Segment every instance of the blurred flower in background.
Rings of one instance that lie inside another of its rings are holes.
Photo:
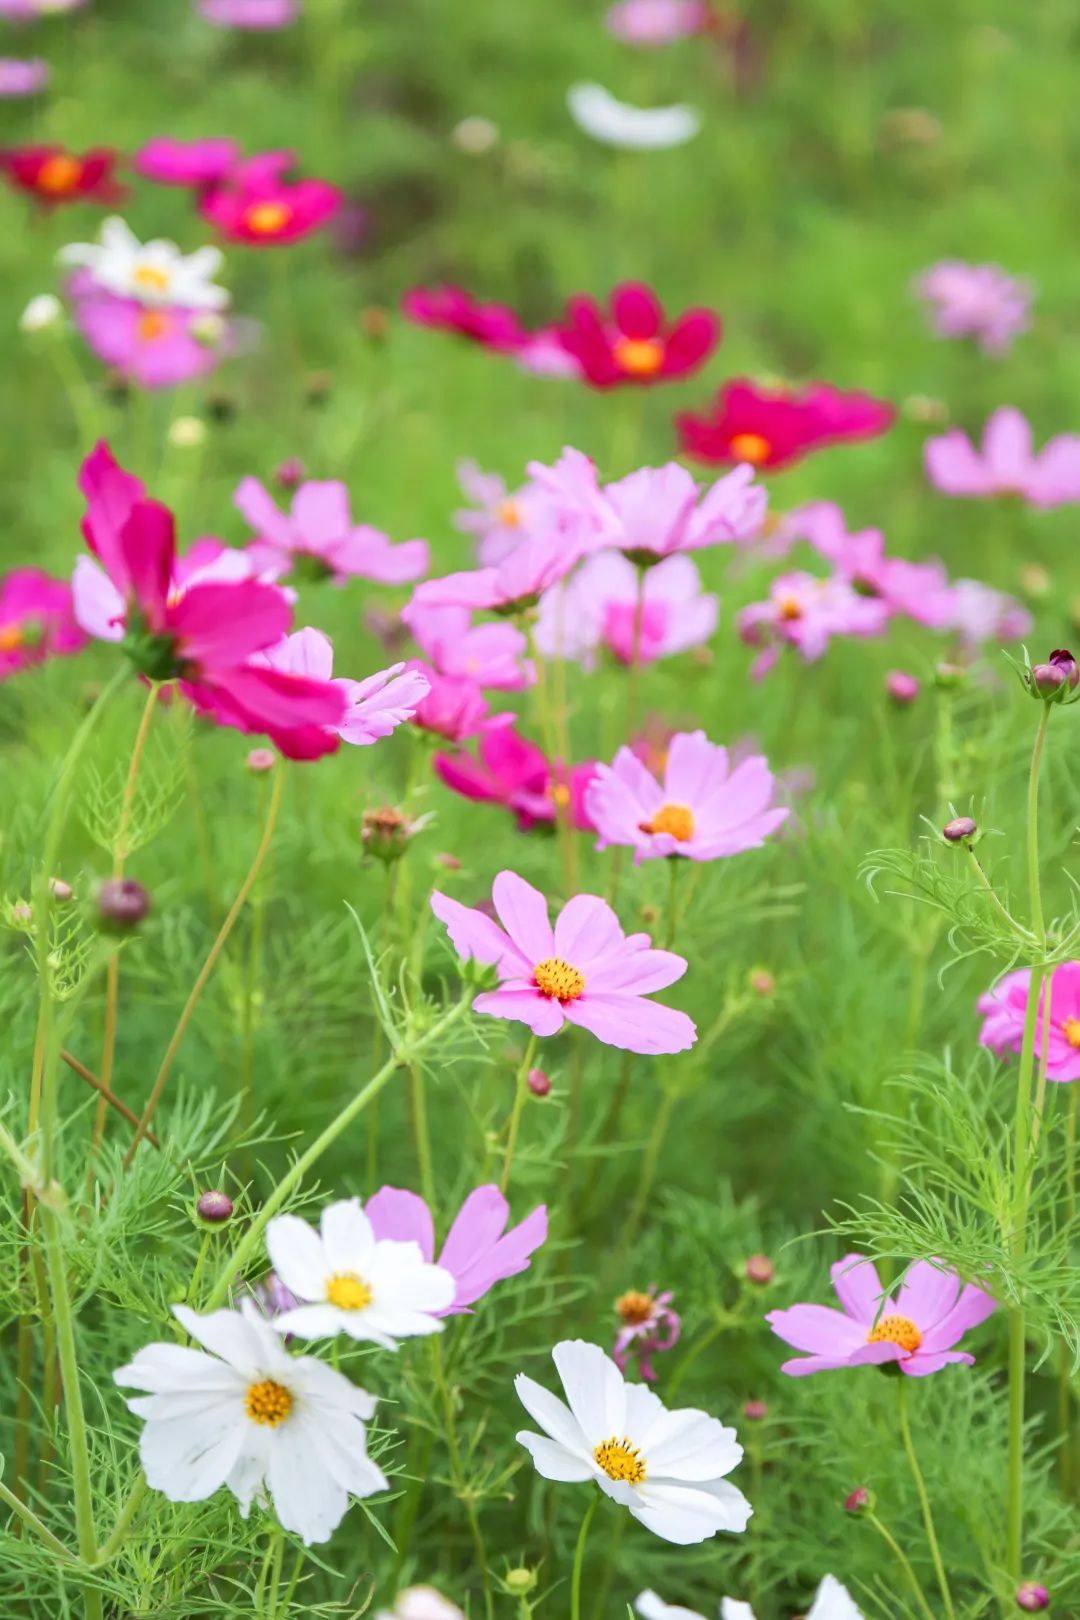
[[[642,108],[620,101],[599,84],[586,82],[573,85],[567,93],[567,103],[572,119],[582,131],[598,142],[620,148],[639,150],[662,150],[683,145],[699,132],[701,125],[700,115],[691,107],[680,104],[651,108]]]
[[[115,204],[125,193],[113,178],[118,155],[112,148],[94,148],[80,155],[56,144],[30,144],[0,150],[0,171],[12,187],[35,199],[45,208],[72,201],[90,201],[105,205]]]
[[[196,0],[195,10],[203,20],[217,27],[256,31],[274,31],[295,22],[300,14],[299,0]]]
[[[860,392],[844,392],[824,383],[811,382],[800,389],[786,386],[765,388],[743,377],[725,383],[708,413],[683,413],[676,418],[683,454],[707,463],[746,462],[762,471],[776,470],[792,464],[816,448],[879,436],[891,426],[896,413],[891,405]]]
[[[50,75],[48,63],[42,59],[0,58],[0,98],[9,99],[23,98],[36,94],[47,85]]]
[[[609,32],[624,43],[648,47],[661,45],[705,31],[709,26],[711,14],[708,5],[701,0],[619,0],[606,12],[605,25]]]
[[[1030,281],[1014,277],[994,264],[973,265],[951,259],[937,263],[915,280],[914,289],[926,305],[932,326],[938,335],[946,338],[973,337],[986,354],[1000,355],[1008,351],[1017,335],[1027,329],[1033,290]]]
[[[173,241],[158,239],[142,244],[120,217],[112,216],[104,220],[97,243],[73,243],[59,250],[59,263],[86,269],[96,286],[121,297],[131,298],[150,306],[179,306],[192,309],[223,310],[230,302],[230,294],[212,281],[224,263],[220,249],[208,245],[186,256]]]

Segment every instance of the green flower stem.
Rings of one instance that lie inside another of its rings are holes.
[[[74,1561],[73,1555],[28,1506],[0,1481],[0,1501],[12,1510],[23,1523],[34,1532],[57,1557],[66,1563]]]
[[[521,1117],[528,1093],[528,1075],[533,1062],[538,1038],[533,1033],[528,1041],[523,1058],[516,1077],[515,1094],[509,1121],[507,1141],[502,1172],[500,1179],[500,1190],[505,1194],[509,1184],[512,1166],[518,1138]]]
[[[594,1494],[582,1521],[575,1550],[572,1574],[570,1620],[581,1620],[581,1584],[585,1552],[589,1529],[600,1500],[600,1495],[598,1491]]]
[[[862,1515],[877,1530],[900,1564],[906,1575],[920,1609],[927,1620],[936,1620],[910,1561],[892,1534],[873,1511],[867,1510]]]
[[[559,730],[547,662],[536,642],[534,624],[530,621],[526,626],[529,646],[536,674],[536,691],[540,728],[551,772],[555,819],[561,849],[566,899],[576,892],[576,856],[571,798],[565,784],[559,783],[555,776],[556,763],[560,756]],[[563,763],[568,769],[570,761],[564,757]]]
[[[955,1612],[937,1537],[929,1498],[912,1437],[907,1404],[907,1378],[902,1373],[898,1379],[898,1401],[899,1421],[903,1445],[910,1466],[920,1503],[927,1538],[947,1619],[955,1620]]]
[[[453,1398],[447,1379],[442,1351],[441,1336],[433,1336],[430,1342],[434,1378],[443,1409],[446,1439],[455,1491],[465,1510],[476,1551],[485,1601],[485,1610],[489,1620],[493,1612],[493,1602],[487,1553],[472,1494],[466,1480],[457,1433],[456,1415]]]
[[[655,1180],[660,1157],[679,1095],[673,1090],[665,1089],[654,1119],[653,1126],[647,1145],[637,1189],[624,1232],[619,1255],[625,1255],[641,1224]]]

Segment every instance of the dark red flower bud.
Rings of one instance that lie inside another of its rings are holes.
[[[768,1412],[767,1403],[761,1400],[751,1400],[745,1402],[742,1409],[742,1416],[748,1420],[755,1422],[764,1420]]]
[[[543,1098],[549,1095],[551,1090],[551,1081],[546,1072],[539,1068],[533,1068],[528,1071],[527,1082],[529,1089],[535,1096]]]
[[[862,1513],[872,1506],[871,1492],[863,1485],[854,1489],[845,1499],[844,1506],[846,1511],[855,1514]]]
[[[967,843],[978,833],[978,826],[972,817],[962,816],[951,820],[942,829],[942,836],[951,843]]]
[[[234,1210],[233,1202],[223,1191],[212,1189],[203,1192],[198,1198],[196,1206],[197,1213],[202,1220],[215,1224],[223,1223],[232,1217]]]
[[[97,891],[97,910],[102,926],[112,932],[126,932],[135,928],[147,915],[151,908],[151,898],[144,886],[133,878],[111,878],[101,881]]]
[[[1049,1607],[1050,1599],[1049,1593],[1044,1586],[1031,1582],[1026,1582],[1019,1587],[1016,1593],[1017,1607],[1026,1612],[1040,1612],[1045,1610]]]

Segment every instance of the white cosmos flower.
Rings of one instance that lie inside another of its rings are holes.
[[[558,1343],[552,1353],[569,1405],[522,1374],[514,1380],[518,1397],[546,1434],[521,1431],[516,1437],[531,1453],[536,1470],[547,1480],[593,1482],[655,1534],[678,1545],[700,1542],[722,1531],[743,1531],[753,1511],[742,1493],[724,1479],[744,1455],[734,1431],[697,1409],[668,1410],[646,1385],[627,1383],[613,1361],[598,1346],[575,1340]]]
[[[696,110],[683,104],[644,109],[621,102],[600,85],[592,82],[575,84],[567,93],[567,102],[572,118],[583,131],[599,142],[621,148],[645,150],[657,150],[678,146],[692,139],[700,129],[700,117]]]
[[[164,305],[205,310],[222,310],[228,306],[230,294],[211,280],[224,263],[220,249],[208,245],[186,256],[173,241],[158,239],[142,244],[121,218],[112,215],[103,222],[97,243],[73,243],[61,249],[57,257],[61,263],[87,269],[97,285],[118,296],[134,299],[146,305]]]
[[[466,1620],[462,1610],[429,1585],[418,1585],[406,1589],[399,1593],[392,1610],[378,1610],[374,1620]]]
[[[376,1400],[332,1368],[311,1357],[293,1357],[251,1301],[244,1301],[240,1311],[220,1310],[202,1317],[184,1306],[174,1306],[174,1314],[187,1333],[210,1352],[164,1342],[149,1344],[113,1375],[117,1384],[146,1392],[127,1401],[130,1410],[146,1421],[140,1440],[140,1455],[148,1484],[174,1502],[200,1501],[227,1485],[246,1517],[254,1500],[268,1492],[281,1525],[310,1544],[327,1540],[345,1514],[350,1496],[364,1497],[386,1488],[387,1479],[367,1455],[365,1421],[373,1416]]]
[[[289,1291],[304,1303],[273,1318],[277,1330],[309,1339],[329,1337],[340,1332],[396,1350],[398,1339],[441,1331],[443,1325],[436,1314],[452,1304],[457,1288],[452,1273],[425,1261],[416,1241],[378,1240],[357,1198],[329,1204],[322,1212],[318,1234],[306,1221],[294,1216],[281,1216],[268,1223],[266,1242],[273,1269]]]
[[[862,1614],[842,1584],[831,1575],[826,1575],[822,1581],[806,1620],[863,1620]],[[706,1620],[696,1611],[665,1603],[653,1590],[646,1590],[639,1595],[635,1602],[635,1608],[643,1620]],[[720,1620],[756,1620],[752,1608],[749,1604],[724,1597],[720,1603]]]

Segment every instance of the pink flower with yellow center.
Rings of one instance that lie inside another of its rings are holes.
[[[1069,1082],[1080,1079],[1080,961],[1069,961],[1058,965],[1049,976],[1050,1005],[1046,1065],[1047,1079],[1057,1082]],[[1007,974],[978,1000],[977,1009],[984,1016],[978,1042],[999,1054],[1020,1053],[1030,991],[1031,969],[1019,969]],[[1044,980],[1035,1027],[1035,1053],[1041,1059],[1047,986]]]
[[[775,665],[782,645],[793,646],[806,662],[815,662],[823,656],[831,639],[836,635],[873,636],[883,633],[889,620],[889,606],[882,600],[862,595],[841,576],[823,580],[804,572],[790,572],[773,580],[768,600],[742,608],[736,621],[741,640],[752,646],[765,646],[765,652],[756,660],[751,674],[758,679]]]
[[[1080,436],[1065,433],[1052,438],[1039,452],[1034,451],[1032,429],[1022,414],[1011,407],[1001,407],[987,420],[979,450],[961,430],[956,428],[927,441],[924,453],[927,476],[932,484],[945,495],[964,498],[1017,497],[1038,508],[1051,508],[1080,501]]]
[[[354,576],[391,584],[410,582],[424,573],[428,565],[428,543],[419,539],[395,545],[387,535],[367,524],[352,523],[347,486],[339,481],[309,481],[301,483],[293,495],[290,513],[283,513],[262,483],[252,476],[242,480],[234,495],[234,503],[258,536],[249,548],[258,568],[276,579],[294,571],[300,578],[332,578],[339,584]]]
[[[74,653],[85,644],[87,638],[74,619],[71,585],[32,568],[15,570],[0,579],[0,680],[42,662],[49,656]]]
[[[546,898],[514,872],[502,871],[494,881],[492,895],[497,921],[437,891],[431,898],[432,911],[445,925],[458,956],[495,967],[499,986],[474,998],[473,1008],[478,1013],[525,1023],[538,1036],[554,1035],[568,1022],[588,1030],[607,1045],[642,1054],[672,1053],[688,1049],[696,1039],[696,1027],[686,1014],[647,999],[684,976],[687,960],[671,952],[652,949],[648,934],[625,935],[614,912],[601,897],[578,894],[565,905],[552,928]]]
[[[151,307],[134,298],[119,296],[97,285],[88,271],[79,271],[69,280],[73,319],[93,353],[130,383],[152,391],[209,375],[234,348],[234,332],[231,323],[217,312],[168,305]]]
[[[338,188],[320,179],[285,180],[296,159],[291,150],[263,153],[233,166],[219,183],[213,184],[200,196],[199,211],[227,239],[257,247],[292,244],[326,225],[339,212],[344,197]]]
[[[583,379],[593,387],[603,389],[624,384],[648,385],[690,375],[704,364],[720,341],[721,323],[713,311],[693,308],[669,322],[655,293],[643,283],[624,283],[613,291],[607,311],[590,298],[581,295],[569,301],[563,323],[554,330],[564,350],[578,362]]]

